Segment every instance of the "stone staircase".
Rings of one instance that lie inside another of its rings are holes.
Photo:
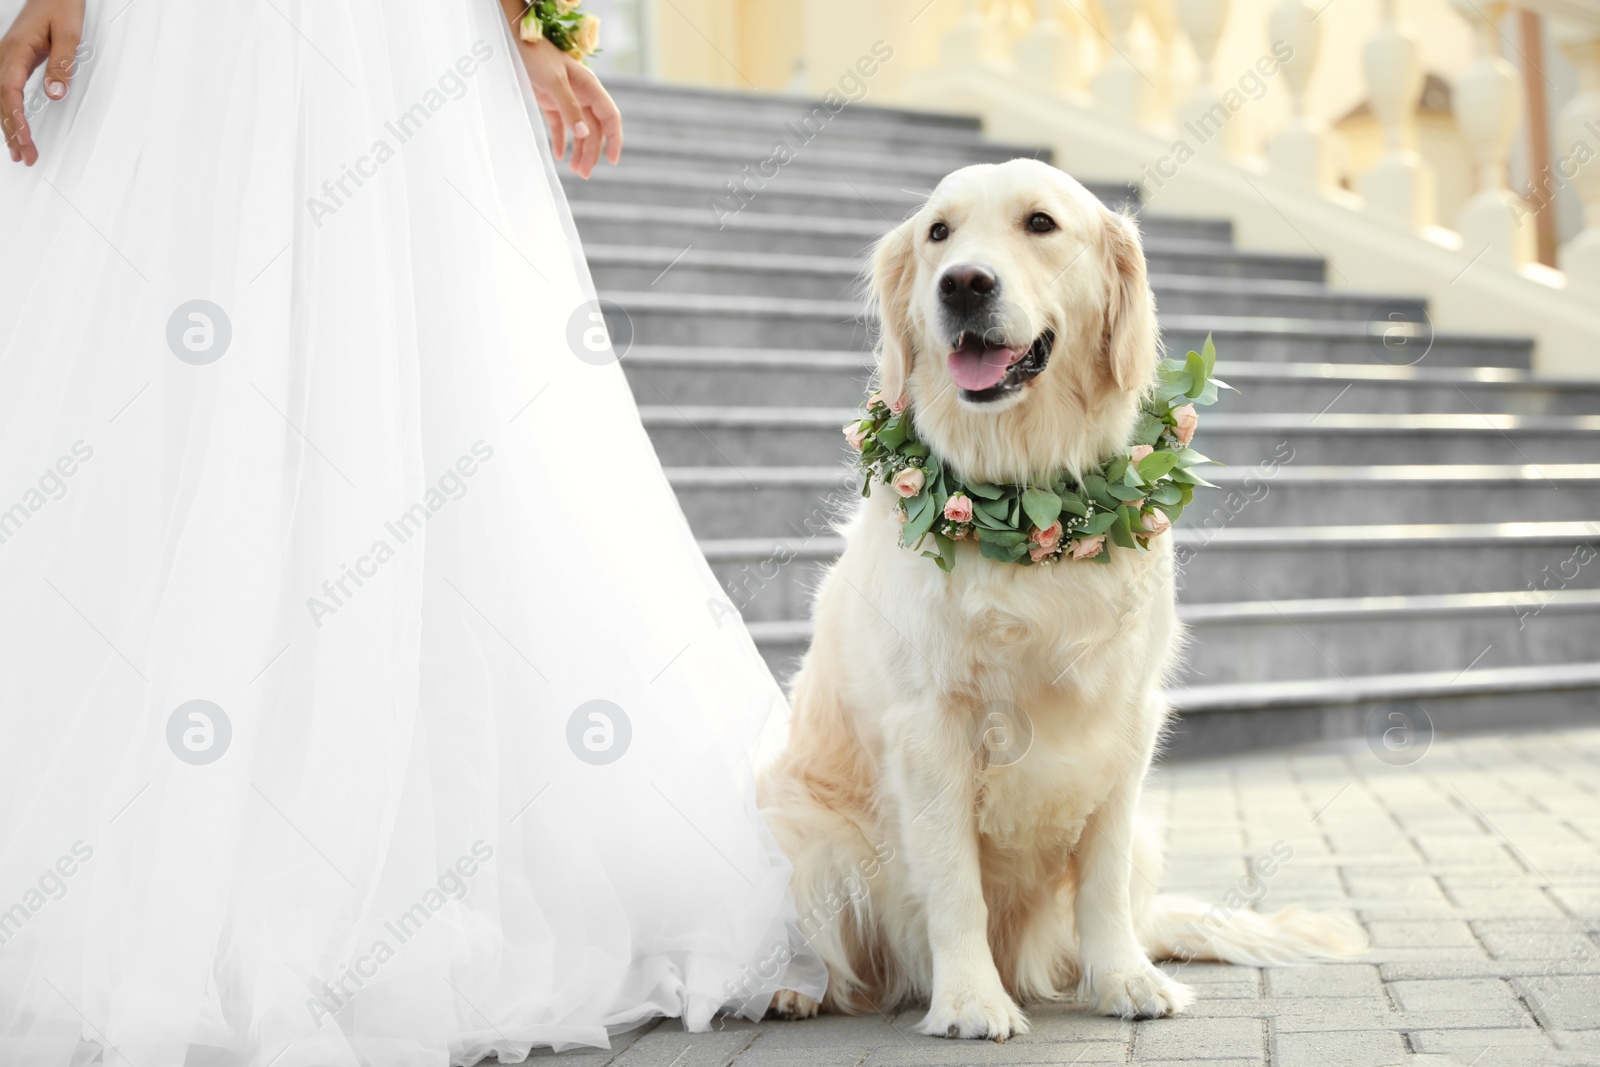
[[[1600,702],[1600,498],[1600,384],[1536,380],[1529,375],[1531,344],[1524,338],[1446,335],[1419,326],[1398,356],[1380,340],[1389,312],[1425,321],[1421,303],[1396,294],[1329,290],[1320,258],[1239,251],[1225,222],[1147,215],[1140,219],[1166,343],[1177,355],[1215,334],[1219,376],[1241,389],[1204,413],[1197,447],[1226,465],[1207,474],[1218,485],[1187,511],[1174,535],[1198,554],[1182,574],[1181,611],[1195,638],[1189,668],[1171,695],[1182,713],[1173,748],[1191,754],[1341,735],[1391,738],[1391,760],[1418,753],[1430,730],[1595,720]],[[565,182],[595,279],[644,419],[703,548],[780,678],[786,678],[808,642],[808,592],[840,546],[828,522],[853,497],[839,428],[861,400],[870,369],[859,281],[864,249],[954,167],[1040,153],[986,140],[973,121],[854,105],[827,121],[770,180],[749,180],[781,136],[793,147],[810,102],[618,81],[613,87],[630,129],[624,166]],[[1106,202],[1136,204],[1131,187],[1094,186]],[[725,190],[730,181],[752,192],[743,208]]]

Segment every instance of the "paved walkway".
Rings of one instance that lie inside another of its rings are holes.
[[[1003,1045],[922,1037],[911,1030],[920,1013],[737,1026],[694,1036],[669,1022],[623,1037],[609,1053],[571,1053],[538,1059],[600,1067],[824,1067],[1034,1064],[1204,1064],[1210,1067],[1378,1067],[1386,1065],[1600,1065],[1600,728],[1577,731],[1438,740],[1418,759],[1417,746],[1384,762],[1365,744],[1172,765],[1159,772],[1148,799],[1170,822],[1166,889],[1221,902],[1231,891],[1260,896],[1263,910],[1297,902],[1354,909],[1372,936],[1373,950],[1356,962],[1298,968],[1174,967],[1201,995],[1189,1013],[1174,1019],[1127,1024],[1056,1005],[1031,1009],[1032,1033]],[[1271,877],[1251,879],[1245,864],[1278,845],[1294,851]]]

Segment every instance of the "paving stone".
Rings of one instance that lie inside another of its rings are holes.
[[[759,1041],[739,1056],[736,1062],[739,1067],[859,1067],[873,1054],[873,1048],[852,1046],[808,1047],[803,1048],[767,1046],[764,1041]]]
[[[1321,965],[1271,968],[1264,973],[1269,997],[1339,998],[1348,997],[1381,998],[1384,994],[1378,968],[1371,964],[1325,964]]]
[[[1407,1051],[1401,1034],[1388,1032],[1339,1032],[1335,1033],[1296,1033],[1275,1035],[1273,1061],[1274,1067],[1387,1067],[1403,1060]]]
[[[1366,924],[1375,947],[1388,948],[1421,948],[1428,949],[1481,948],[1467,923],[1460,920],[1420,920],[1416,921],[1374,921]]]
[[[1147,1060],[1199,1060],[1258,1059],[1264,1056],[1264,1026],[1258,1018],[1180,1018],[1140,1023],[1135,1040],[1135,1061],[1141,1063]]]
[[[613,1060],[614,1067],[725,1067],[756,1038],[756,1034],[748,1029],[687,1034],[674,1022],[662,1026],[640,1038]]]
[[[1477,920],[1471,924],[1480,941],[1494,958],[1526,960],[1600,961],[1600,948],[1581,924],[1571,921],[1549,920],[1491,920]]]
[[[1015,1064],[1050,1064],[1059,1067],[1064,1064],[1082,1064],[1127,1063],[1128,1046],[1111,1043],[1085,1044],[1021,1044],[1016,1042],[954,1041],[924,1036],[919,1044],[885,1046],[873,1051],[864,1062],[863,1067],[991,1067]]]
[[[1478,979],[1462,979],[1397,981],[1389,983],[1388,991],[1401,1011],[1497,1010],[1516,1009],[1520,1006],[1514,992],[1504,980],[1482,978]]]
[[[1543,1025],[1552,1029],[1569,1030],[1584,1030],[1600,1028],[1600,975],[1571,976],[1527,977],[1515,979],[1514,983]]]

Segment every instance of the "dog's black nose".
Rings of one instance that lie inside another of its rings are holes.
[[[947,269],[941,276],[938,283],[941,301],[949,309],[960,312],[976,310],[994,297],[1001,283],[995,273],[983,265],[967,263],[955,265]]]

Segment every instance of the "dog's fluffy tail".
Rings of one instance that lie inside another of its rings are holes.
[[[1353,917],[1342,913],[1291,906],[1269,914],[1208,904],[1199,900],[1160,894],[1151,901],[1139,931],[1143,947],[1152,959],[1175,959],[1185,961],[1214,961],[1253,966],[1284,965],[1355,956],[1367,950],[1369,942],[1365,931]]]

